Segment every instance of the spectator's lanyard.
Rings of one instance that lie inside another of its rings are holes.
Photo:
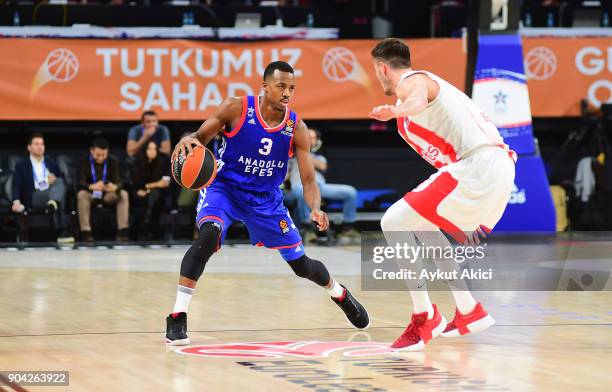
[[[43,157],[42,164],[42,177],[39,181],[33,164],[32,168],[33,170],[33,175],[35,183],[38,187],[38,190],[43,191],[48,189],[49,185],[47,179],[47,170],[44,159]]]
[[[94,161],[91,155],[90,154],[89,158],[93,184],[97,183],[97,178],[95,170]],[[102,178],[102,182],[106,184],[107,174],[107,161],[109,160],[105,160],[104,162]],[[102,191],[95,191],[95,189],[92,193],[92,197],[97,199],[102,198]]]

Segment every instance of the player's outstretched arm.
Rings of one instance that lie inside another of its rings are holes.
[[[396,95],[402,103],[398,106],[390,105],[382,105],[374,108],[368,117],[381,121],[387,121],[394,118],[400,117],[413,116],[422,112],[427,106],[429,101],[428,98],[429,93],[428,76],[421,74],[415,74],[400,82],[396,90]]]
[[[235,97],[227,97],[217,109],[214,114],[205,121],[196,132],[182,138],[176,146],[173,153],[172,160],[179,154],[187,155],[186,153],[192,155],[192,145],[207,145],[217,134],[223,130],[225,124],[233,124],[240,118],[242,110],[242,99]]]
[[[297,159],[300,176],[303,187],[304,198],[307,204],[311,209],[311,219],[317,223],[320,231],[326,230],[329,226],[329,219],[326,213],[320,210],[321,199],[319,187],[316,182],[315,170],[310,151],[310,140],[307,125],[301,120],[296,128],[293,142],[295,149],[295,154]]]
[[[396,117],[413,116],[422,112],[428,105],[429,86],[428,85],[430,78],[423,74],[414,74],[399,83],[396,90],[396,95],[402,103],[397,108],[397,113]]]

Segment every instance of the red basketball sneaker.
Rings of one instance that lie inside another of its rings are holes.
[[[445,328],[447,323],[444,317],[440,314],[436,305],[433,305],[434,313],[432,320],[427,319],[427,312],[412,315],[412,320],[400,337],[399,336],[391,346],[391,349],[409,351],[421,351],[431,339],[438,336]]]
[[[447,337],[455,337],[467,334],[471,332],[474,333],[483,331],[494,325],[495,321],[484,309],[480,303],[477,303],[473,311],[465,315],[461,314],[457,308],[456,310],[454,319],[447,325],[446,329],[442,332],[442,336]]]

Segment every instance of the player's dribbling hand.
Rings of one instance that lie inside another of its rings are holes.
[[[487,237],[486,233],[483,231],[481,227],[479,227],[473,232],[466,232],[467,239],[465,243],[463,244],[466,246],[470,246],[479,245],[481,241],[481,238],[484,239]]]
[[[329,226],[329,218],[327,214],[325,212],[318,210],[315,211],[313,210],[310,215],[312,221],[316,222],[318,227],[318,231],[323,231],[327,229]]]
[[[193,144],[197,145],[202,146],[201,142],[196,138],[190,136],[186,136],[179,141],[175,148],[172,156],[172,160],[176,159],[181,153],[185,158],[188,154],[193,156]]]
[[[368,117],[381,121],[387,121],[396,117],[397,115],[397,108],[392,105],[382,105],[376,107],[369,113]]]

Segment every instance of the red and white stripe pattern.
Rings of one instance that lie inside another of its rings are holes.
[[[459,161],[462,156],[479,147],[490,145],[497,146],[506,150],[511,158],[516,162],[516,154],[508,148],[496,127],[471,99],[455,87],[433,74],[425,71],[410,71],[402,75],[400,81],[418,73],[426,75],[438,83],[440,89],[436,98],[430,102],[424,111],[414,116],[397,118],[398,131],[403,139],[425,160],[438,169],[452,163]],[[402,103],[398,99],[397,106]]]

